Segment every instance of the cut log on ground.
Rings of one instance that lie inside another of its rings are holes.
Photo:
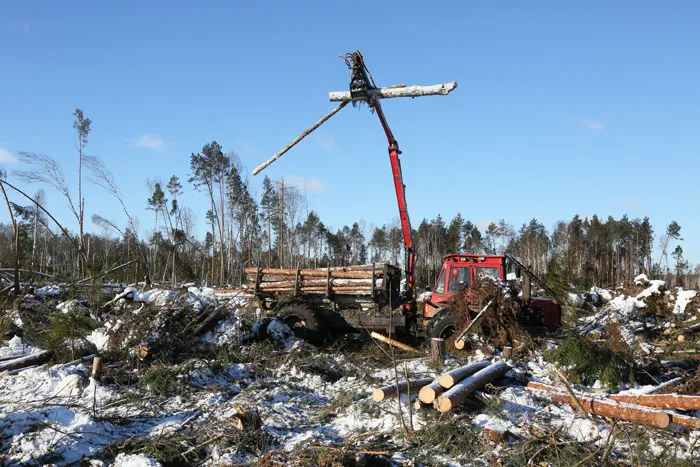
[[[668,413],[661,410],[603,399],[594,398],[577,394],[578,401],[586,412],[640,424],[662,428],[668,427],[671,419]],[[543,394],[556,402],[569,405],[575,409],[577,406],[573,398],[561,391],[557,388],[539,383],[534,384],[531,381],[526,388],[527,392]]]
[[[427,404],[432,404],[437,397],[445,391],[445,388],[436,380],[427,385],[422,388],[419,392],[419,399],[422,403]]]
[[[449,82],[441,84],[424,86],[412,85],[414,86],[399,87],[391,86],[369,90],[368,93],[369,99],[383,99],[403,97],[419,97],[433,95],[447,95],[457,87],[457,82]],[[346,103],[353,100],[350,91],[341,91],[337,92],[329,92],[329,100],[333,102],[342,102]],[[354,100],[367,100],[367,98],[358,98]]]
[[[489,366],[491,362],[485,361],[470,364],[440,375],[438,379],[440,385],[446,389],[450,388],[465,378]]]
[[[487,367],[466,378],[453,386],[441,395],[437,397],[434,404],[439,411],[444,413],[450,411],[465,399],[489,383],[505,375],[510,369],[509,365],[503,362],[499,362],[490,365]]]
[[[700,410],[700,396],[683,395],[673,394],[649,395],[615,395],[608,396],[609,399],[617,401],[649,407],[673,409],[686,410]]]
[[[373,390],[373,399],[378,402],[382,401],[386,399],[395,397],[401,393],[405,394],[407,391],[410,383],[411,392],[415,393],[419,392],[421,388],[430,383],[434,380],[431,378],[423,378],[419,379],[411,380],[408,382],[405,381],[401,383],[387,386]]]
[[[671,418],[671,423],[689,428],[695,430],[700,430],[700,418],[690,416],[682,415],[670,412],[667,412]]]
[[[421,354],[425,354],[424,352],[390,338],[373,331],[370,335],[373,338],[381,341],[402,350],[413,352]]]
[[[53,352],[50,350],[45,350],[17,358],[12,360],[8,360],[0,363],[0,372],[18,369],[30,366],[42,364],[50,360]]]

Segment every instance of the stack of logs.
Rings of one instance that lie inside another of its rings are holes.
[[[508,364],[504,362],[491,363],[486,361],[471,364],[440,375],[437,379],[429,378],[424,378],[376,389],[373,393],[374,401],[380,401],[407,393],[418,394],[418,399],[416,403],[416,409],[426,404],[432,404],[434,408],[442,412],[450,411],[466,399],[488,384],[504,376],[510,368]]]
[[[245,272],[249,283],[247,286],[248,292],[291,294],[360,295],[372,295],[373,287],[382,288],[384,279],[384,263],[378,263],[373,265],[366,265],[312,269],[245,268]]]

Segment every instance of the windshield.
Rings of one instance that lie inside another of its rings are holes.
[[[450,293],[455,293],[459,291],[461,285],[464,284],[468,288],[470,285],[470,267],[452,267],[450,270],[450,277],[448,291]]]
[[[445,290],[445,269],[443,269],[439,277],[435,287],[434,293],[439,294],[444,294]]]

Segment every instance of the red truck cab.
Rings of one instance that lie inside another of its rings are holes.
[[[464,286],[468,289],[477,277],[488,276],[502,281],[506,280],[507,268],[506,262],[509,256],[501,255],[451,254],[443,256],[443,267],[433,288],[431,297],[423,303],[423,317],[428,320],[444,308],[448,307],[455,294]],[[559,326],[561,321],[561,307],[555,300],[529,296],[529,280],[527,280],[527,291],[525,296],[521,297],[522,307],[539,317],[539,321],[546,326]],[[468,298],[472,292],[467,292]]]

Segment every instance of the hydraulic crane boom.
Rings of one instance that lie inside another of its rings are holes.
[[[407,204],[400,160],[399,156],[401,152],[398,144],[388,124],[379,100],[371,97],[368,91],[376,88],[370,74],[366,67],[362,55],[358,50],[351,54],[346,54],[345,59],[347,64],[351,71],[350,91],[353,99],[358,98],[364,99],[376,113],[381,123],[387,138],[389,155],[400,217],[405,253],[405,268],[407,286],[406,291],[406,303],[412,306],[414,299],[415,279],[414,275],[415,263],[415,253],[413,244],[411,224],[407,208]]]

